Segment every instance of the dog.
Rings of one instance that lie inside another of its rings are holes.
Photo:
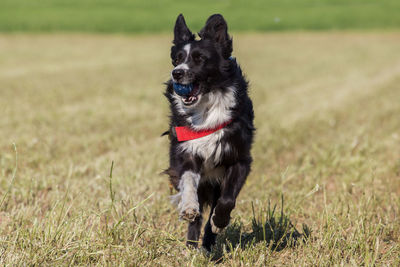
[[[187,246],[198,247],[202,224],[203,212],[207,205],[211,208],[209,217],[204,230],[202,245],[209,252],[216,241],[216,235],[229,224],[231,211],[235,208],[236,199],[250,172],[252,158],[250,153],[255,129],[253,124],[254,116],[252,102],[248,95],[248,84],[236,59],[232,57],[232,39],[229,35],[227,24],[222,15],[216,14],[209,17],[205,25],[198,34],[200,39],[196,40],[195,36],[189,29],[181,13],[175,22],[173,45],[171,49],[171,56],[173,67],[171,78],[166,84],[165,95],[169,102],[171,112],[169,129],[165,134],[170,136],[170,158],[169,167],[165,172],[169,177],[171,185],[179,192],[172,197],[172,202],[177,205],[180,218],[189,221],[187,240]]]

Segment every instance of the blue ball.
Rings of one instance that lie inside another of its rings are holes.
[[[184,85],[183,84],[173,83],[173,88],[176,93],[181,96],[186,96],[190,94],[193,89],[193,85],[192,84],[188,84]]]

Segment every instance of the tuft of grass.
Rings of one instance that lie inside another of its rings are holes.
[[[18,167],[18,157],[17,148],[15,143],[13,143],[13,147],[15,152],[15,166],[12,175],[11,180],[9,184],[8,190],[4,193],[0,201],[0,210],[2,209],[3,205],[4,204],[7,197],[11,190],[14,183],[14,182],[16,175]]]
[[[262,242],[270,249],[273,251],[280,251],[287,247],[294,247],[300,241],[306,241],[311,235],[311,229],[305,224],[303,224],[303,233],[300,233],[291,222],[289,216],[286,215],[283,210],[283,195],[280,215],[276,215],[276,204],[272,209],[269,201],[267,209],[260,212],[257,219],[254,209],[253,203],[252,202],[253,216],[251,227],[251,231],[247,232],[243,230],[243,224],[237,221],[235,221],[226,228],[221,234],[217,236],[216,244],[212,249],[211,254],[211,258],[216,261],[221,261],[224,255],[229,257],[229,251],[232,251],[238,248],[245,249],[251,249],[256,244]]]

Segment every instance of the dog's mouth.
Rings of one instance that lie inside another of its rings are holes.
[[[201,97],[199,85],[195,84],[194,85],[193,90],[191,91],[189,95],[185,96],[181,96],[181,99],[183,103],[185,106],[189,106],[193,105],[198,102]]]

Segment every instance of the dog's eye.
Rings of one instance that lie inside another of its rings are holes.
[[[202,54],[198,53],[194,53],[192,54],[192,58],[195,62],[199,63],[205,60],[205,58]]]
[[[177,58],[173,59],[172,64],[175,66],[179,65],[181,61],[181,58],[179,57],[175,57]]]
[[[184,55],[182,53],[178,53],[175,58],[172,63],[174,66],[179,65],[184,59]]]

